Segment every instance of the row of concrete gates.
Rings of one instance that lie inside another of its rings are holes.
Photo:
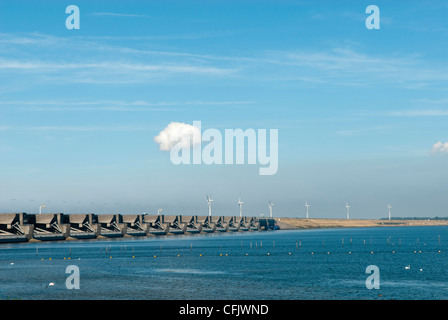
[[[0,213],[0,242],[25,242],[32,239],[39,240],[64,240],[70,237],[76,239],[88,239],[106,237],[140,236],[197,233],[227,232],[269,230],[277,226],[274,218],[222,216],[217,217],[205,216],[165,215],[131,214],[74,214],[52,213],[38,214],[16,213]]]

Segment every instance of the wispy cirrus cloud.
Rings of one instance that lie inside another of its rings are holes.
[[[392,111],[388,113],[389,116],[404,117],[431,117],[448,116],[448,110],[403,110],[399,111]]]
[[[410,117],[408,118],[415,117],[443,117],[448,116],[448,110],[440,109],[403,109],[399,110],[395,110],[382,112],[362,112],[358,114],[359,116],[374,117]]]
[[[250,105],[255,103],[252,101],[204,101],[200,100],[184,101],[166,101],[154,102],[142,100],[129,101],[121,100],[103,100],[81,101],[49,100],[16,100],[14,101],[0,101],[0,106],[16,108],[18,110],[30,112],[37,111],[53,112],[62,111],[88,111],[133,112],[173,111],[178,111],[185,107],[193,108],[196,107],[226,107]]]
[[[186,77],[190,76],[211,77],[219,76],[220,77],[233,76],[237,74],[239,70],[214,66],[198,65],[194,65],[186,63],[168,64],[149,64],[142,62],[130,62],[107,61],[86,63],[84,62],[55,62],[14,60],[0,59],[0,73],[21,73],[23,82],[25,75],[27,80],[31,81],[36,78],[43,82],[50,83],[69,83],[112,84],[126,84],[148,82],[159,80],[169,79],[175,77]]]
[[[417,53],[380,55],[361,52],[348,47],[335,47],[327,50],[267,51],[266,56],[271,64],[287,67],[296,74],[299,69],[302,76],[308,74],[317,76],[329,83],[339,84],[335,81],[341,81],[350,86],[365,85],[375,83],[383,85],[387,83],[406,88],[424,89],[434,83],[448,85],[448,66],[443,60],[438,63],[428,63],[423,56]]]
[[[429,61],[422,55],[415,52],[404,55],[400,53],[384,55],[356,50],[349,46],[328,48],[277,50],[265,49],[238,55],[213,54],[197,50],[193,51],[159,50],[140,45],[141,41],[129,42],[113,42],[114,36],[100,37],[86,37],[81,36],[69,38],[38,34],[23,34],[15,36],[10,34],[0,34],[0,40],[5,46],[0,52],[0,72],[21,72],[23,76],[37,78],[42,82],[107,84],[122,83],[138,83],[169,79],[181,76],[208,77],[238,77],[248,81],[295,82],[304,82],[319,85],[354,87],[377,85],[419,89],[436,88],[448,85],[448,65],[443,61]],[[63,56],[86,56],[82,59],[65,61]],[[41,55],[32,55],[37,46]],[[111,12],[99,12],[96,14],[115,15]],[[28,46],[30,50],[23,50],[23,46]],[[20,54],[10,54],[16,52]]]
[[[122,62],[110,61],[102,62],[82,63],[50,62],[35,60],[37,61],[26,61],[16,60],[0,59],[0,69],[23,70],[38,70],[42,72],[46,72],[58,70],[71,70],[102,69],[112,71],[118,71],[124,73],[130,71],[155,72],[180,73],[224,74],[234,73],[236,70],[205,66],[197,66],[185,64],[173,65],[167,64],[163,65],[139,63],[140,62]]]
[[[387,133],[390,128],[391,127],[385,126],[373,126],[371,127],[366,127],[354,129],[348,129],[340,130],[336,131],[336,134],[340,136],[350,137],[357,136],[365,135],[378,134],[382,134]]]
[[[153,130],[153,128],[146,126],[131,125],[119,126],[89,126],[67,125],[60,125],[56,126],[29,126],[25,127],[19,126],[4,126],[4,131],[61,131],[84,132],[106,132],[143,131],[149,131]]]
[[[222,77],[235,76],[239,71],[239,67],[214,62],[204,57],[200,58],[186,54],[177,54],[159,51],[153,51],[149,52],[136,48],[112,45],[102,40],[87,40],[82,37],[68,38],[37,34],[22,34],[17,36],[9,34],[0,34],[0,42],[4,45],[0,50],[0,74],[10,77],[10,82],[27,83],[38,81],[42,83],[87,83],[110,84],[141,83],[183,77]],[[64,57],[77,57],[69,60]],[[20,73],[20,79],[16,78]]]
[[[358,112],[356,116],[367,117],[443,117],[448,116],[448,109],[437,109],[421,108],[419,109],[413,108],[411,109],[399,109],[387,111],[366,111]]]
[[[91,14],[95,16],[101,16],[118,17],[122,17],[139,18],[148,18],[152,17],[147,15],[141,14],[122,13],[106,12],[92,12]]]

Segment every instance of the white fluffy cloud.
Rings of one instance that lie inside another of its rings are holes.
[[[448,142],[443,143],[439,141],[440,142],[435,143],[431,149],[430,152],[431,154],[442,153],[448,153]]]
[[[179,148],[188,148],[200,143],[201,135],[200,129],[189,124],[182,123],[176,122],[171,122],[166,128],[159,133],[154,139],[159,145],[160,150],[169,151],[175,146],[179,143]]]

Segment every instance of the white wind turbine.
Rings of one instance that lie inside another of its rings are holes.
[[[239,197],[238,203],[240,211],[240,217],[242,217],[242,205],[245,203],[241,201]]]
[[[268,207],[269,205],[270,214],[270,218],[272,218],[273,217],[272,212],[272,207],[274,204],[270,201],[269,200]]]
[[[388,211],[388,219],[391,220],[391,210],[392,206],[391,208],[390,204],[387,205]]]
[[[208,194],[206,195],[209,209],[209,216],[211,216],[211,208],[212,202],[215,201],[211,199],[208,195]]]
[[[309,209],[310,205],[306,202],[305,206],[306,208],[306,217],[308,220],[309,216]]]
[[[346,202],[347,217],[347,219],[350,219],[349,212],[350,205],[349,207],[348,202]]]

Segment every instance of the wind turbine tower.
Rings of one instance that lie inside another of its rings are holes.
[[[391,210],[392,206],[391,208],[390,204],[387,205],[388,211],[388,219],[391,220]]]
[[[306,208],[306,217],[308,220],[309,216],[309,209],[310,205],[306,202],[305,206]]]
[[[209,210],[209,215],[211,218],[211,208],[212,202],[215,200],[213,200],[207,195],[206,194]]]
[[[270,214],[270,218],[272,218],[273,217],[272,212],[272,207],[274,204],[270,201],[269,200],[268,207],[269,205]]]
[[[349,207],[348,202],[346,202],[347,217],[347,219],[350,219],[349,212],[350,205]]]
[[[241,201],[239,197],[238,206],[239,204],[240,213],[240,217],[242,217],[242,205],[245,203]]]

